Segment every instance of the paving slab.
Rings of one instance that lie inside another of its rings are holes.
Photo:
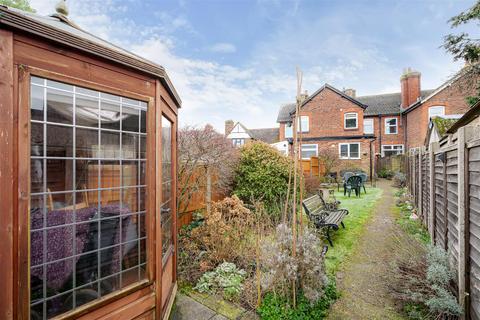
[[[173,313],[171,320],[209,320],[213,318],[217,320],[222,320],[227,318],[215,318],[217,315],[217,313],[203,305],[191,298],[185,295],[181,294],[177,294],[174,308]]]

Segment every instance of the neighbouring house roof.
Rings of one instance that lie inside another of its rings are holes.
[[[450,128],[463,116],[461,115],[447,115],[443,116],[437,116],[430,119],[427,134],[425,138],[425,145],[429,145],[432,142],[436,142],[443,138],[447,133]]]
[[[21,30],[30,34],[79,50],[113,62],[118,63],[158,78],[166,88],[179,108],[181,105],[181,99],[172,84],[164,68],[157,64],[134,54],[81,29],[65,16],[57,14],[50,16],[44,16],[0,5],[0,25],[8,26],[12,28]]]
[[[364,112],[364,116],[370,116],[387,115],[400,114],[402,110],[400,106],[401,104],[401,92],[393,93],[374,95],[364,96],[360,96],[356,98],[368,107]],[[421,90],[421,98],[425,97],[431,94],[435,90]]]
[[[262,128],[258,129],[249,129],[248,131],[251,137],[256,140],[262,141],[269,144],[275,143],[279,141],[279,128]]]
[[[358,100],[348,95],[342,91],[337,89],[329,84],[325,84],[311,95],[307,99],[303,101],[302,105],[299,107],[303,107],[305,105],[325,89],[329,89],[333,91],[344,98],[350,101],[364,109],[368,107]],[[291,121],[291,116],[295,113],[296,105],[295,103],[288,103],[281,106],[277,118],[277,122],[281,123],[282,122],[287,122]]]
[[[442,84],[437,88],[433,90],[431,90],[430,94],[420,99],[408,107],[403,109],[402,113],[406,114],[413,110],[414,110],[432,98],[445,89],[451,86],[454,82],[458,80],[467,74],[469,74],[471,70],[470,67],[464,67],[449,79]]]
[[[480,116],[480,101],[479,101],[473,105],[466,113],[447,130],[447,133],[455,133],[459,128],[464,126],[467,125],[472,122]]]

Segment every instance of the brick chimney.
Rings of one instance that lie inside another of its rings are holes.
[[[421,95],[421,76],[420,72],[412,70],[410,67],[405,69],[400,79],[401,85],[401,107],[406,108],[419,99]]]
[[[344,89],[344,93],[349,96],[353,98],[356,98],[356,90],[351,88],[347,88],[349,89]]]
[[[232,120],[226,120],[225,123],[225,135],[227,135],[233,130],[234,126],[234,121]]]

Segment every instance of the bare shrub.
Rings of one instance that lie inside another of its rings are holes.
[[[337,148],[326,147],[319,149],[319,155],[318,157],[320,161],[324,163],[326,173],[331,173],[335,169],[337,169],[340,163],[339,155],[338,152]]]
[[[225,261],[235,263],[238,267],[247,271],[252,269],[253,262],[255,258],[255,247],[249,244],[255,219],[251,211],[245,207],[242,201],[238,197],[234,196],[230,198],[228,197],[221,201],[213,203],[211,212],[206,212],[203,224],[191,230],[183,229],[179,240],[180,253],[179,254],[179,271],[181,278],[191,283],[196,283],[203,273],[213,270],[216,266]]]

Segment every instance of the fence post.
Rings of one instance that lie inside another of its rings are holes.
[[[419,163],[418,166],[418,171],[420,172],[416,173],[419,175],[418,184],[419,188],[418,189],[418,197],[416,206],[417,208],[417,214],[419,218],[423,221],[425,221],[423,214],[422,203],[423,197],[422,193],[423,189],[423,181],[422,176],[423,172],[422,167],[422,163],[423,147],[419,149],[418,158]]]
[[[466,193],[466,177],[468,165],[466,162],[466,127],[460,127],[457,132],[458,172],[458,240],[459,246],[458,269],[458,292],[459,302],[462,307],[465,307],[466,303],[466,276],[467,272],[466,267],[466,245],[465,232],[466,204],[468,197]]]
[[[429,208],[430,208],[428,223],[428,227],[432,241],[435,245],[435,210],[436,212],[435,203],[435,152],[438,148],[438,143],[431,143],[429,147],[429,160],[430,186],[429,184],[430,192],[430,204]]]

